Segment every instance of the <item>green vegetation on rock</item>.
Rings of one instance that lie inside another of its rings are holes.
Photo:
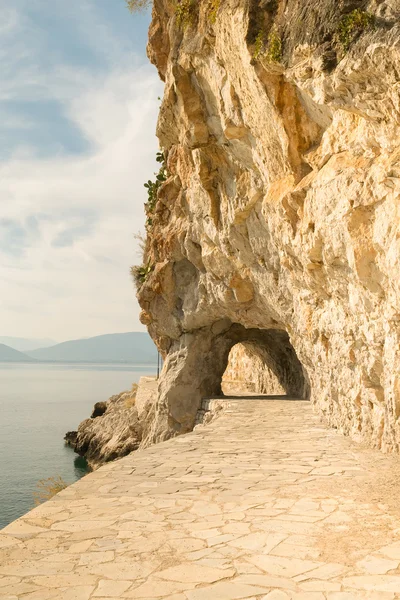
[[[209,21],[214,24],[216,22],[219,9],[220,9],[221,4],[221,0],[211,0],[210,5],[210,7],[208,15]]]
[[[282,42],[281,37],[278,32],[276,25],[274,25],[269,33],[268,38],[267,50],[266,55],[269,62],[279,63],[282,59]]]
[[[195,9],[196,5],[194,0],[178,0],[175,10],[175,12],[177,19],[177,25],[184,29],[193,24],[195,13]]]
[[[146,265],[136,266],[131,267],[131,274],[137,289],[140,289],[146,281],[151,273],[154,269],[154,265],[147,263]]]
[[[158,191],[162,184],[167,178],[167,169],[166,169],[164,153],[159,151],[156,156],[156,161],[161,164],[159,172],[155,174],[156,176],[155,181],[147,180],[149,181],[143,185],[147,190],[148,196],[148,200],[145,204],[145,210],[147,218],[146,223],[146,227],[150,227],[152,224],[152,215],[154,211],[157,200],[158,195]]]
[[[282,41],[276,25],[273,25],[268,35],[266,46],[264,42],[264,33],[261,29],[255,38],[253,57],[256,60],[262,57],[266,58],[267,61],[273,63],[279,63],[282,59]]]
[[[260,30],[257,35],[254,44],[253,58],[256,60],[260,58],[265,52],[264,35],[263,31],[261,30]]]
[[[127,5],[130,11],[133,12],[144,10],[149,7],[152,3],[152,0],[126,0]]]
[[[341,19],[337,30],[336,37],[337,42],[340,44],[344,52],[347,52],[353,41],[366,30],[371,29],[375,26],[375,18],[372,14],[360,9],[354,9],[351,13],[344,15]]]

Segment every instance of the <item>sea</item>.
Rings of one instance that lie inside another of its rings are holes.
[[[0,363],[0,529],[30,510],[34,507],[34,496],[39,481],[51,477],[60,477],[69,484],[84,476],[88,471],[85,460],[76,455],[72,449],[65,445],[63,438],[67,431],[76,430],[82,420],[89,417],[96,402],[106,400],[112,395],[131,388],[132,384],[138,382],[141,376],[155,374],[154,365],[145,366],[101,364]]]

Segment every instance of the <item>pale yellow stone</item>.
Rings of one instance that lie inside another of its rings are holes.
[[[236,582],[241,583],[248,585],[260,586],[268,588],[275,588],[293,591],[297,589],[296,584],[292,580],[288,578],[278,577],[272,575],[260,574],[246,574],[238,576],[235,580]]]
[[[284,534],[274,533],[253,533],[246,536],[240,537],[230,541],[229,545],[239,548],[247,549],[251,551],[261,551],[266,554],[267,554],[288,536]]]
[[[384,555],[384,556],[394,560],[398,559],[400,562],[400,542],[396,542],[394,543],[386,546],[380,549],[379,552]]]
[[[157,573],[158,578],[174,581],[192,583],[212,583],[221,579],[225,579],[233,576],[235,573],[234,569],[221,569],[209,567],[191,563],[182,563],[180,565],[166,569]]]
[[[311,579],[299,584],[299,589],[306,591],[321,591],[325,592],[332,591],[340,591],[341,587],[341,583],[322,580],[313,580]]]
[[[150,597],[169,597],[173,594],[192,589],[195,585],[195,583],[171,581],[165,581],[151,577],[149,580],[138,587],[136,587],[128,592],[124,593],[124,597],[138,599],[146,599]]]
[[[111,562],[114,558],[114,551],[97,551],[99,552],[83,553],[80,556],[79,565],[83,566],[84,565],[93,565],[97,564]]]
[[[284,557],[272,556],[254,555],[249,560],[264,571],[272,575],[287,577],[291,578],[323,566],[323,563],[302,560],[294,558],[290,559]]]
[[[366,558],[356,563],[356,566],[371,574],[385,574],[392,570],[397,569],[399,565],[399,560],[396,561],[384,559],[380,557],[371,556],[367,556]]]
[[[94,586],[79,586],[64,590],[59,592],[59,600],[89,600],[94,589]]]
[[[14,577],[12,576],[6,577],[8,576],[4,577],[0,577],[0,588],[14,584],[16,584],[20,582],[22,580],[18,577]]]
[[[289,600],[293,597],[290,594],[290,596],[285,592],[282,590],[274,590],[269,593],[261,598],[261,600]]]
[[[294,558],[294,557],[306,560],[316,560],[321,556],[321,551],[317,548],[288,544],[284,542],[271,550],[269,554],[290,558]]]
[[[129,589],[132,585],[132,581],[120,581],[100,580],[96,589],[93,594],[93,597],[97,597],[118,598]]]
[[[316,579],[327,580],[332,579],[336,577],[341,576],[348,571],[348,567],[340,564],[328,563],[317,568],[295,578],[296,581],[303,581],[306,579]]]
[[[364,576],[356,576],[344,578],[343,583],[344,586],[361,590],[368,590],[382,592],[400,592],[400,575],[366,575]]]
[[[393,593],[387,592],[381,592],[365,591],[359,592],[361,591],[351,590],[353,591],[333,592],[329,592],[327,595],[327,600],[398,600],[398,596]]]
[[[6,535],[0,532],[0,548],[4,548],[14,546],[21,546],[21,541],[16,538],[15,538],[10,535]],[[4,532],[4,528],[2,531]]]
[[[19,536],[23,537],[23,536],[41,532],[46,530],[46,528],[32,525],[27,523],[22,519],[18,519],[20,520],[15,521],[3,529],[2,532],[8,536],[13,535]]]
[[[199,588],[191,591],[187,591],[185,594],[188,600],[231,600],[248,599],[255,595],[264,593],[266,588],[253,586],[240,583],[236,583],[234,580],[229,582],[221,582],[214,585]]]
[[[87,541],[80,542],[73,544],[68,548],[67,552],[70,553],[76,553],[78,554],[86,552],[90,547],[93,543],[93,541],[91,540],[85,540]]]
[[[133,560],[131,560],[114,560],[114,561],[98,565],[89,565],[81,568],[93,575],[118,581],[120,580],[127,581],[134,581],[139,578],[146,577],[157,567],[153,562]]]
[[[83,575],[75,573],[71,573],[67,575],[53,575],[32,577],[32,582],[45,588],[55,588],[59,589],[61,588],[86,586],[95,585],[97,581],[97,578],[91,575]]]

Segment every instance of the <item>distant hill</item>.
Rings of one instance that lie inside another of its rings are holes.
[[[4,344],[0,343],[0,362],[34,362],[36,361],[32,358]]]
[[[81,339],[64,342],[47,348],[41,348],[29,352],[29,356],[40,361],[63,362],[115,363],[148,364],[156,364],[157,360],[157,350],[149,335],[145,332],[130,332],[132,333],[112,334],[103,335],[85,339]]]
[[[36,339],[4,336],[0,336],[0,343],[8,346],[12,348],[21,352],[26,352],[40,348],[52,346],[56,344],[55,341],[47,338],[43,339]]]

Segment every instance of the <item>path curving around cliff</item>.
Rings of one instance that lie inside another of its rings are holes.
[[[394,600],[400,598],[400,557],[399,458],[364,448],[324,426],[306,401],[231,399],[210,425],[197,427],[195,431],[130,455],[95,471],[13,523],[0,532],[0,600],[104,600],[112,598],[188,600]]]

